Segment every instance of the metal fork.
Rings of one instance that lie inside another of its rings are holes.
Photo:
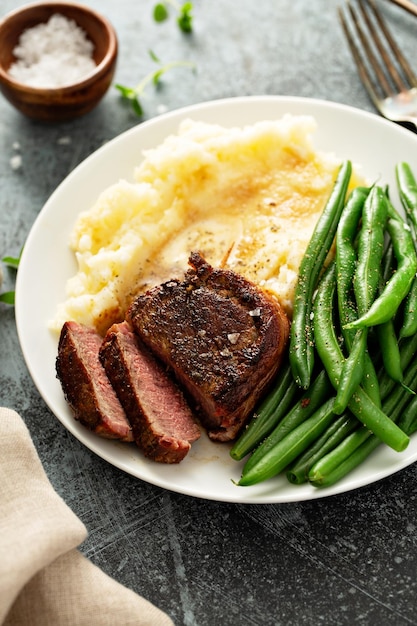
[[[375,107],[385,118],[398,123],[411,123],[417,131],[417,78],[389,31],[380,13],[377,9],[374,0],[358,0],[356,4],[358,9],[353,6],[351,2],[346,3],[353,27],[349,27],[345,12],[339,7],[339,17],[361,79]]]

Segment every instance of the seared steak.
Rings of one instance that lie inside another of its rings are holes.
[[[121,404],[99,360],[99,352],[103,338],[95,330],[74,322],[66,322],[61,331],[58,347],[58,355],[56,361],[56,373],[62,387],[64,395],[76,419],[92,431],[103,437],[128,441],[133,441],[132,429]]]
[[[173,372],[191,398],[201,421],[212,439],[222,441],[233,439],[246,421],[280,365],[289,334],[289,322],[285,313],[277,302],[249,281],[232,271],[213,268],[196,252],[191,254],[189,262],[192,268],[185,275],[184,280],[171,280],[137,297],[127,313],[127,319],[141,339]]]
[[[184,458],[190,449],[191,443],[200,437],[200,431],[194,420],[193,415],[181,391],[162,365],[156,360],[145,346],[141,345],[127,322],[112,325],[105,336],[100,352],[100,359],[111,382],[129,418],[136,443],[144,452],[146,456],[156,461],[168,463],[178,463]]]

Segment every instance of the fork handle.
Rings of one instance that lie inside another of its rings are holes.
[[[412,0],[391,0],[389,1],[399,6],[415,16],[417,16],[417,5],[412,2],[410,1]]]

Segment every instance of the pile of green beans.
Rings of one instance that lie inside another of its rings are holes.
[[[331,486],[364,461],[378,445],[384,444],[399,452],[405,450],[413,433],[417,430],[417,205],[417,182],[408,163],[399,163],[396,167],[396,180],[405,218],[392,205],[387,190],[376,184],[369,188],[357,187],[348,193],[352,169],[349,160],[340,167],[333,190],[315,230],[302,262],[296,291],[288,354],[272,389],[230,451],[233,460],[246,460],[238,486],[253,485],[283,473],[292,484],[308,483],[318,487]],[[329,261],[329,253],[335,243],[335,255]]]

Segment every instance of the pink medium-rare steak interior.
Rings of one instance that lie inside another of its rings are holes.
[[[56,365],[56,372],[66,399],[76,419],[90,430],[103,437],[125,441],[133,441],[132,429],[124,410],[99,360],[99,352],[103,338],[95,330],[81,324],[69,321],[64,324],[60,335]]]
[[[160,462],[177,463],[183,459],[190,449],[191,443],[200,437],[200,431],[195,421],[191,410],[178,386],[162,365],[154,357],[145,346],[141,345],[127,322],[112,325],[106,335],[100,351],[100,359],[111,382],[129,418],[133,431],[135,441],[148,457]]]

